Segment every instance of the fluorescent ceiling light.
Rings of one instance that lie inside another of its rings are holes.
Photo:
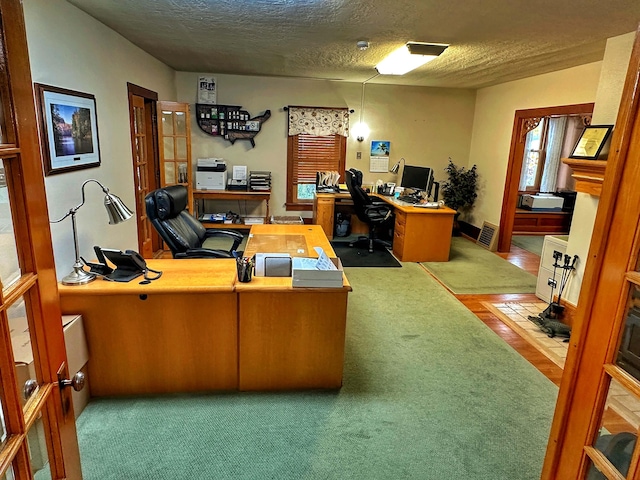
[[[413,42],[409,42],[391,53],[376,66],[378,73],[384,75],[402,75],[431,61],[438,57],[449,45],[443,44],[434,44]]]

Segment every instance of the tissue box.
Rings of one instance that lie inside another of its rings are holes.
[[[311,258],[294,257],[292,264],[292,283],[293,287],[337,288],[343,287],[343,268],[339,258],[329,258],[338,270],[320,270],[315,267],[315,259]]]

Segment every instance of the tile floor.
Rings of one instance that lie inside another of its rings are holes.
[[[490,303],[484,304],[505,323],[543,353],[552,361],[562,368],[565,362],[568,348],[568,344],[564,338],[559,337],[549,338],[547,334],[541,331],[532,321],[527,318],[529,315],[536,316],[547,307],[547,303],[543,302],[522,303],[512,302],[504,302],[500,303]],[[640,400],[626,391],[621,385],[614,381],[611,384],[607,402],[609,406],[629,423],[636,430],[640,427]]]

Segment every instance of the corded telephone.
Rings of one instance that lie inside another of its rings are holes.
[[[147,283],[160,277],[162,273],[148,268],[146,262],[138,252],[131,250],[119,251],[121,250],[102,248],[98,246],[94,246],[94,250],[99,263],[90,263],[82,259],[85,264],[90,267],[90,271],[108,280],[120,282],[128,282],[144,274],[144,282]],[[117,268],[112,269],[107,263],[106,258]],[[158,275],[152,278],[147,275],[150,271]]]

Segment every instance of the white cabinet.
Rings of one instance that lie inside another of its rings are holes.
[[[551,301],[551,288],[548,283],[553,277],[554,251],[560,252],[564,257],[567,247],[568,236],[554,235],[547,235],[544,240],[540,263],[537,280],[536,292],[536,296],[546,302]],[[553,294],[557,296],[562,269],[556,269],[556,280],[558,284]],[[562,265],[562,258],[558,263]]]

